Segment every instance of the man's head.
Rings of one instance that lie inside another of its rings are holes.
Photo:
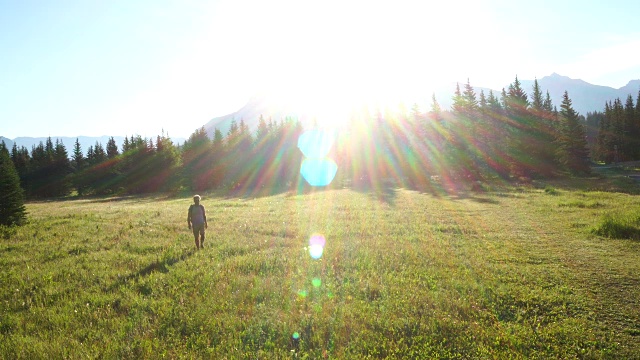
[[[201,199],[202,198],[198,195],[195,195],[193,198],[193,200],[196,205],[199,204],[199,203]]]

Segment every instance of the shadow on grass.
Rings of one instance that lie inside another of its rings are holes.
[[[395,203],[397,187],[391,184],[387,184],[379,186],[363,185],[361,184],[352,186],[351,189],[358,192],[367,194],[371,197],[379,201],[390,205],[394,205]]]
[[[112,291],[125,284],[131,280],[147,276],[155,272],[166,273],[169,271],[168,267],[186,259],[194,254],[196,250],[192,249],[184,250],[179,254],[172,254],[168,256],[163,256],[162,259],[157,259],[148,265],[137,271],[128,275],[118,278],[112,285],[107,288],[107,291]]]

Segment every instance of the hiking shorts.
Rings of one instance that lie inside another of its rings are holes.
[[[204,223],[198,225],[194,224],[193,223],[192,228],[194,236],[196,236],[199,234],[202,236],[204,236],[205,231],[205,227]]]

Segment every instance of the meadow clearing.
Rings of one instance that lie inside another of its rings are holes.
[[[197,251],[185,220],[191,196],[105,197],[27,203],[30,223],[20,228],[2,228],[0,243],[0,359],[76,358],[259,358],[360,359],[364,358],[481,359],[577,358],[640,359],[640,198],[634,181],[606,181],[599,178],[566,182],[486,187],[481,191],[417,191],[398,188],[379,190],[335,189],[239,198],[202,194],[209,221],[205,249]],[[309,239],[314,235],[325,239],[321,254],[310,252]],[[624,223],[623,237],[607,231],[611,224]]]

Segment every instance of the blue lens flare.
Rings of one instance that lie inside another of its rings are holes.
[[[333,180],[337,172],[338,166],[334,160],[329,157],[332,148],[335,140],[335,134],[331,132],[317,129],[304,132],[298,139],[298,146],[305,158],[301,165],[300,173],[310,186],[328,186]]]
[[[334,180],[338,167],[334,160],[326,158],[307,158],[302,162],[300,171],[304,179],[312,186],[327,186]]]
[[[333,147],[334,137],[330,132],[321,130],[310,130],[303,133],[298,139],[298,147],[306,158],[322,158],[327,156]]]

